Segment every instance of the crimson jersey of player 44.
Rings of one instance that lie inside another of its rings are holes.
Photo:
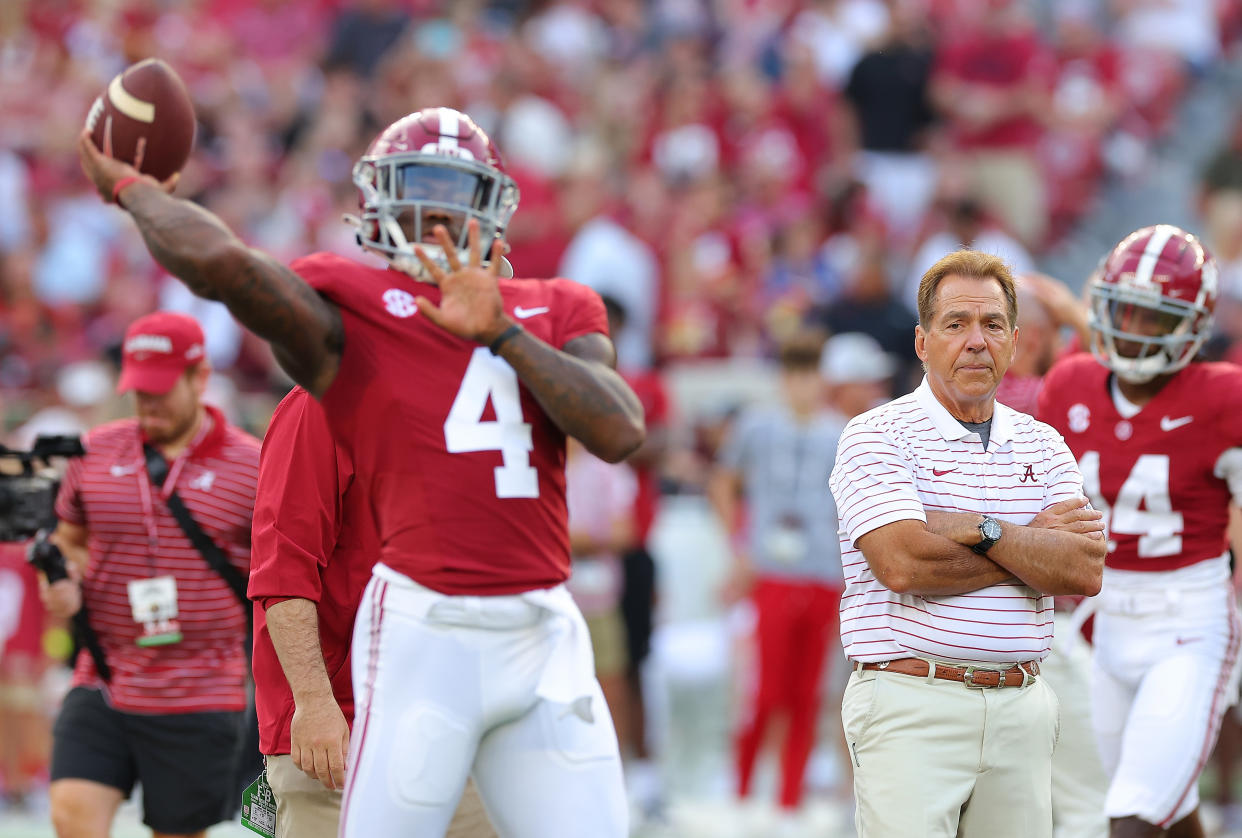
[[[1077,459],[1091,503],[1105,513],[1109,539],[1108,567],[1124,570],[1147,571],[1172,570],[1221,556],[1225,552],[1230,488],[1223,472],[1222,455],[1242,445],[1242,367],[1219,363],[1195,363],[1176,373],[1166,386],[1133,417],[1122,417],[1111,395],[1110,372],[1089,355],[1081,354],[1060,361],[1046,376],[1039,400],[1039,416],[1062,434]]]
[[[414,297],[421,295],[438,305],[440,289],[388,268],[372,268],[332,254],[315,254],[292,264],[293,269],[341,310],[346,335],[338,373],[322,400],[334,437],[349,451],[358,474],[368,482],[382,544],[380,561],[427,587],[448,594],[502,595],[559,584],[569,576],[569,557],[564,473],[565,438],[504,360],[491,354],[487,348],[444,332],[419,313]],[[500,285],[505,311],[533,335],[558,348],[589,332],[607,334],[606,312],[597,293],[568,279],[538,280],[501,279]]]

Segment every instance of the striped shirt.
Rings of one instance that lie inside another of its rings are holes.
[[[136,418],[101,425],[85,436],[86,456],[70,461],[56,504],[60,519],[87,528],[90,560],[82,582],[84,604],[113,674],[109,689],[112,706],[127,712],[161,714],[244,709],[245,701],[247,617],[233,592],[190,542],[165,505],[165,496],[175,488],[197,523],[226,554],[243,577],[249,571],[251,518],[258,472],[259,441],[228,424],[219,411],[209,406],[203,429],[182,455],[172,461],[163,491],[152,486],[146,470],[141,435]],[[135,644],[143,629],[134,619],[126,585],[131,581],[166,575],[175,576],[181,642],[144,648]],[[83,649],[75,663],[74,686],[102,686],[91,656]]]
[[[978,435],[964,428],[934,396],[926,379],[916,391],[851,420],[842,436],[831,481],[841,523],[839,532],[846,589],[841,602],[842,641],[849,659],[868,662],[915,656],[950,662],[1009,662],[1042,659],[1050,649],[1053,630],[1052,599],[1017,581],[954,596],[929,597],[891,592],[876,579],[864,556],[854,545],[864,534],[900,520],[926,521],[926,511],[985,513],[1004,522],[1023,526],[1050,504],[1083,495],[1082,477],[1064,441],[1050,426],[996,402],[989,445],[984,452]]]
[[[741,475],[747,504],[749,560],[759,576],[794,581],[815,581],[841,585],[841,565],[836,535],[838,528],[836,509],[828,484],[845,418],[838,414],[824,410],[802,423],[783,405],[750,407],[738,419],[720,448],[720,464]]]

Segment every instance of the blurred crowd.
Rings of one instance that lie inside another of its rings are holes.
[[[358,210],[349,170],[381,128],[416,108],[447,104],[471,114],[495,139],[523,196],[507,239],[518,276],[569,276],[605,294],[616,314],[620,365],[658,413],[656,444],[640,467],[641,535],[651,529],[656,495],[700,495],[733,409],[748,398],[772,398],[774,385],[750,373],[771,370],[778,348],[810,324],[826,334],[861,333],[872,339],[824,360],[823,374],[838,385],[883,380],[891,393],[905,392],[920,374],[913,354],[914,292],[924,268],[962,244],[1000,254],[1025,275],[1086,216],[1108,182],[1141,177],[1186,91],[1231,55],[1242,27],[1242,4],[1234,0],[302,0],[8,0],[0,5],[0,417],[9,441],[24,444],[37,432],[83,429],[128,410],[112,393],[120,338],[130,321],[158,307],[187,311],[203,322],[215,375],[210,400],[258,435],[288,385],[264,344],[240,328],[222,307],[193,297],[154,265],[125,215],[99,201],[79,170],[74,145],[91,102],[127,64],[155,55],[171,63],[188,85],[200,119],[194,152],[178,186],[255,245],[287,260],[321,249],[364,259],[341,215]],[[1242,122],[1202,175],[1202,226],[1223,270],[1222,355],[1242,335],[1242,132]],[[1060,278],[1076,289],[1085,277]]]
[[[865,330],[907,365],[913,285],[927,263],[961,242],[1000,252],[1024,272],[1084,214],[1107,178],[1134,176],[1166,129],[1181,92],[1216,62],[1239,30],[1238,3],[1071,0],[559,0],[555,2],[395,0],[14,0],[0,11],[0,282],[3,310],[0,385],[7,428],[54,401],[75,410],[108,390],[78,364],[106,358],[128,321],[155,307],[188,309],[207,323],[212,360],[241,391],[241,419],[260,432],[269,401],[248,398],[286,386],[266,350],[221,311],[194,299],[159,273],[120,214],[99,203],[77,169],[73,145],[90,102],[121,68],[153,54],[171,62],[188,84],[200,119],[195,153],[179,187],[263,248],[288,259],[318,249],[358,254],[341,214],[357,208],[349,169],[381,127],[417,107],[441,103],[468,111],[496,138],[523,193],[509,239],[520,276],[569,275],[615,297],[628,311],[621,361],[634,369],[701,358],[764,357],[806,317],[833,331]]]

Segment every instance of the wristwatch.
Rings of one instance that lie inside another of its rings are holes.
[[[1001,525],[995,518],[985,515],[978,526],[981,536],[981,540],[971,547],[972,551],[980,555],[985,555],[995,545],[1002,535]]]

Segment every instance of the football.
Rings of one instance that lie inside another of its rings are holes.
[[[112,79],[107,88],[94,102],[87,117],[86,126],[96,147],[104,151],[110,148],[112,157],[134,164],[141,172],[162,181],[181,170],[190,155],[195,135],[195,113],[188,91],[176,72],[165,62],[152,58],[134,64]]]

